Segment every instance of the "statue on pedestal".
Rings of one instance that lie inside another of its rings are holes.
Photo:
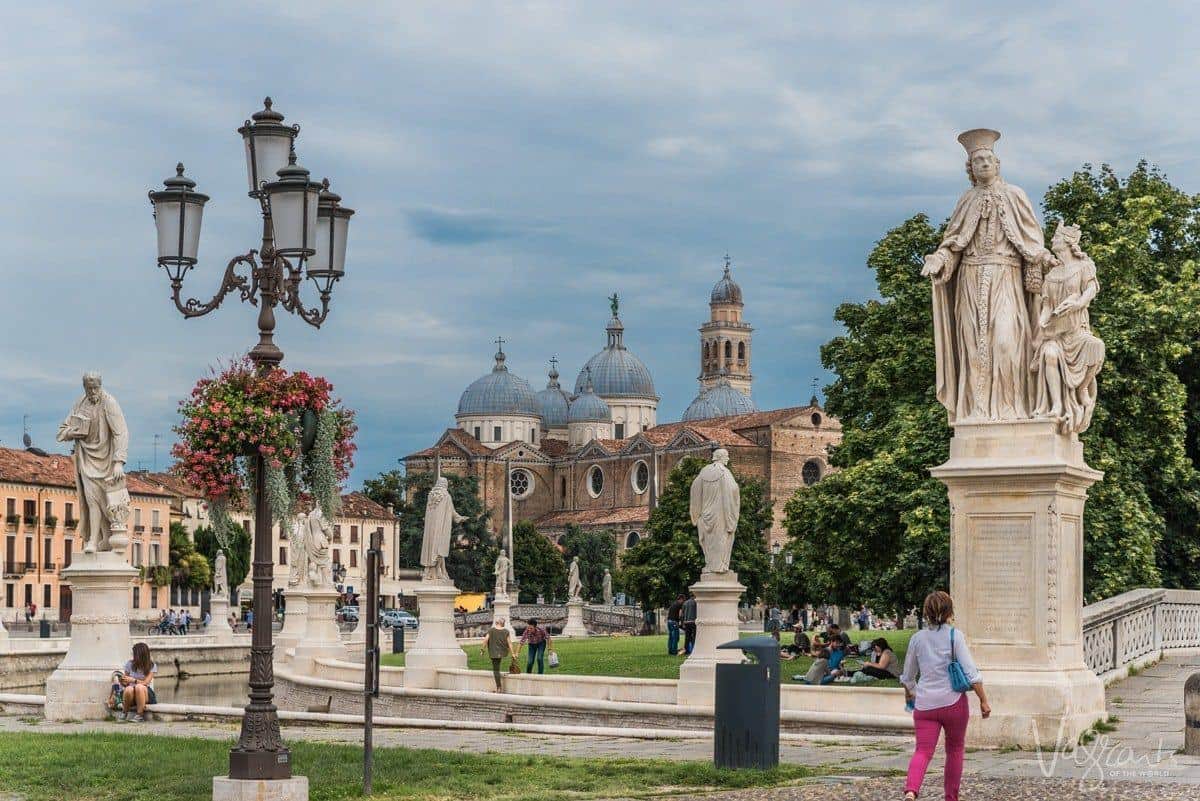
[[[494,568],[495,582],[493,594],[495,598],[503,598],[508,596],[507,583],[508,573],[510,565],[510,561],[505,551],[501,549],[496,560]]]
[[[575,556],[569,566],[568,585],[568,600],[569,602],[582,600],[583,587],[580,576],[579,557]]]
[[[727,449],[719,448],[713,452],[712,462],[703,468],[691,485],[690,498],[690,518],[698,530],[700,544],[705,557],[704,573],[720,574],[728,572],[734,538],[740,515],[740,490],[736,480],[727,466],[729,458]]]
[[[214,566],[213,577],[214,595],[219,598],[229,600],[227,564],[227,559],[224,551],[218,550]]]
[[[125,479],[124,466],[127,460],[129,434],[121,408],[113,396],[102,389],[102,380],[99,373],[89,372],[82,377],[84,395],[76,401],[67,417],[58,429],[57,442],[72,442],[77,491],[80,503],[79,530],[84,538],[83,553],[109,552],[116,543],[122,551],[125,542],[110,543],[110,535],[116,530],[123,534],[130,501]]]
[[[612,577],[609,569],[605,568],[602,584],[602,595],[604,604],[610,606],[613,604],[613,598]]]
[[[307,570],[308,589],[329,590],[333,588],[332,567],[330,547],[331,526],[318,505],[307,515],[307,528],[304,539],[304,548]]]
[[[1081,229],[1060,222],[1053,237],[1051,247],[1057,259],[1055,265],[1043,276],[1034,342],[1035,352],[1031,368],[1036,376],[1036,406],[1033,413],[1035,417],[1047,416],[1057,420],[1062,433],[1082,433],[1089,427],[1097,398],[1097,377],[1105,358],[1105,344],[1091,332],[1088,307],[1099,291],[1095,264],[1080,248]]]
[[[452,524],[466,521],[467,517],[456,512],[448,487],[448,480],[444,477],[438,477],[429,492],[426,507],[420,562],[424,569],[422,580],[432,581],[450,584],[451,580],[446,568],[446,561],[449,553]]]
[[[291,561],[287,586],[295,589],[305,582],[308,572],[308,556],[306,546],[308,527],[307,515],[299,512],[294,519],[289,536],[291,547]]]
[[[1054,256],[1044,247],[1042,230],[1030,201],[1020,188],[1005,182],[999,175],[1000,163],[992,148],[1001,135],[990,129],[972,129],[957,137],[968,153],[967,174],[973,186],[961,196],[947,224],[943,240],[935,252],[926,256],[921,274],[932,278],[937,397],[948,410],[951,423],[1030,419],[1035,396],[1028,366],[1033,342],[1032,322],[1044,271],[1055,263]]]

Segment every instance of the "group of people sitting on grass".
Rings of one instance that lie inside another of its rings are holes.
[[[886,639],[881,637],[855,645],[837,623],[830,623],[824,631],[814,631],[812,636],[802,628],[796,627],[792,644],[782,646],[781,659],[789,661],[805,656],[812,658],[812,664],[806,674],[793,677],[800,683],[825,685],[840,681],[861,684],[883,679],[899,679],[904,665]],[[848,659],[856,660],[857,667],[847,663]]]

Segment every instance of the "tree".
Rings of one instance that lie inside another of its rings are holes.
[[[523,603],[533,603],[540,594],[548,601],[565,596],[567,569],[561,552],[546,538],[539,533],[531,521],[523,520],[515,524],[513,531],[515,577],[520,589],[519,600]]]
[[[620,584],[645,607],[665,607],[700,578],[704,562],[696,528],[690,521],[690,486],[706,462],[698,457],[686,457],[678,463],[669,475],[658,506],[650,516],[646,529],[648,535],[621,556]],[[771,508],[762,481],[736,476],[741,493],[741,514],[735,536],[730,562],[740,581],[747,588],[743,598],[752,603],[762,596],[769,569],[769,559],[765,539],[772,522]]]
[[[1097,264],[1101,293],[1092,306],[1092,327],[1107,344],[1107,361],[1100,376],[1100,396],[1092,426],[1083,436],[1086,462],[1107,474],[1089,493],[1085,519],[1085,595],[1090,601],[1139,586],[1194,580],[1198,563],[1196,549],[1197,475],[1186,447],[1200,420],[1200,369],[1188,374],[1193,343],[1200,332],[1200,292],[1193,265],[1200,256],[1200,202],[1172,188],[1158,172],[1142,164],[1123,182],[1108,168],[1086,168],[1048,190],[1045,206],[1051,232],[1058,217],[1084,228],[1083,247]],[[838,376],[827,389],[827,410],[841,419],[844,440],[831,454],[836,471],[812,487],[801,489],[785,508],[791,550],[801,570],[783,571],[783,596],[844,604],[865,602],[888,610],[918,605],[927,591],[948,586],[948,508],[946,490],[927,470],[947,460],[951,427],[934,391],[933,340],[928,280],[919,277],[923,255],[936,249],[941,234],[920,214],[887,233],[868,258],[882,300],[840,306],[834,316],[847,330],[822,347],[822,362]]]
[[[231,523],[231,531],[228,549],[225,550],[228,585],[231,590],[241,585],[249,572],[251,561],[251,536],[240,523]],[[210,527],[202,526],[194,531],[193,540],[197,552],[203,555],[210,565],[210,569],[214,567],[216,556],[220,547],[215,535]]]
[[[444,473],[455,510],[469,519],[453,527],[447,570],[457,587],[464,592],[485,592],[493,586],[493,570],[498,551],[496,540],[487,524],[488,514],[479,498],[478,481],[475,477]],[[426,502],[434,481],[433,472],[409,473],[403,479],[404,492],[411,501],[404,506],[400,516],[401,562],[409,567],[418,567],[423,533]]]
[[[192,540],[183,524],[179,522],[172,522],[169,531],[169,564],[172,583],[178,586],[201,589],[212,586],[212,568],[205,557],[197,551]]]
[[[405,476],[400,470],[394,470],[383,472],[374,479],[368,479],[364,481],[362,493],[369,498],[385,508],[390,505],[397,514],[401,514],[406,506],[405,497]]]
[[[578,555],[580,566],[580,578],[583,585],[585,600],[592,601],[602,600],[603,576],[606,569],[615,571],[617,548],[612,531],[586,531],[573,524],[569,524],[559,542],[563,549],[562,558],[567,565]]]

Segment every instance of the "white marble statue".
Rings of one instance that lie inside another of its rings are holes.
[[[304,540],[305,559],[307,564],[307,579],[309,589],[329,590],[333,586],[330,544],[331,527],[318,505],[307,515],[307,527]]]
[[[714,451],[711,463],[703,468],[691,485],[690,498],[690,518],[698,530],[700,544],[705,557],[704,573],[728,573],[734,537],[740,516],[740,488],[727,466],[729,458],[727,450],[720,448]]]
[[[111,551],[110,536],[115,528],[123,532],[129,511],[129,499],[124,470],[128,452],[129,434],[121,408],[113,396],[102,389],[102,379],[98,373],[88,372],[82,378],[84,395],[75,402],[68,416],[59,427],[57,441],[74,443],[73,456],[80,513],[79,528],[84,540],[83,552]]]
[[[288,588],[297,588],[306,580],[308,569],[308,556],[306,546],[308,527],[307,515],[302,512],[296,515],[289,534],[291,560],[287,584]]]
[[[1031,367],[1036,377],[1036,405],[1033,412],[1035,417],[1047,416],[1057,420],[1062,433],[1082,433],[1089,427],[1097,398],[1097,377],[1105,358],[1105,344],[1091,332],[1088,307],[1099,291],[1095,264],[1080,248],[1081,229],[1060,223],[1050,244],[1058,262],[1044,275],[1034,335],[1034,357]]]
[[[227,564],[227,559],[224,551],[218,550],[215,560],[213,580],[214,594],[219,598],[228,600],[229,596]]]
[[[578,601],[582,599],[583,587],[580,576],[579,557],[575,556],[572,560],[569,566],[568,583],[568,601]]]
[[[950,423],[1030,419],[1035,400],[1029,361],[1032,350],[1034,313],[1044,270],[1054,265],[1054,256],[1044,247],[1042,229],[1026,193],[1002,179],[993,146],[1001,134],[989,129],[972,129],[957,137],[968,153],[967,173],[972,185],[959,200],[947,224],[943,240],[935,252],[926,256],[921,274],[932,278],[937,397],[949,411]]]
[[[444,477],[438,477],[429,492],[427,500],[420,560],[423,570],[423,580],[445,583],[452,583],[445,564],[450,550],[451,531],[454,523],[464,522],[468,518],[456,512],[448,487],[448,480]]]
[[[602,595],[604,604],[610,606],[613,604],[613,598],[612,577],[609,569],[605,568],[602,584]]]
[[[494,597],[499,598],[507,597],[508,593],[507,585],[510,560],[505,552],[502,548],[499,552],[494,568],[495,581],[494,590]]]

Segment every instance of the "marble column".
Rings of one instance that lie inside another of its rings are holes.
[[[419,624],[416,640],[406,654],[405,663],[404,683],[405,687],[432,688],[437,687],[437,670],[442,669],[465,669],[467,665],[467,655],[457,642],[454,626],[454,602],[458,594],[457,588],[452,584],[422,581],[415,592],[419,607]]]
[[[735,571],[720,573],[702,572],[700,581],[690,587],[697,600],[696,640],[692,654],[681,664],[677,695],[678,704],[693,706],[712,706],[715,701],[715,672],[717,663],[741,663],[743,653],[733,650],[718,650],[716,646],[740,638],[738,603],[746,588],[739,583]]]
[[[283,657],[289,649],[294,649],[305,636],[307,627],[308,607],[307,599],[299,587],[289,587],[285,592],[285,601],[284,622],[281,630],[275,637],[276,657]]]
[[[46,682],[45,718],[52,721],[102,719],[108,716],[101,702],[107,696],[113,672],[131,656],[131,642],[129,624],[130,586],[139,573],[125,559],[124,551],[111,551],[77,554],[70,566],[62,571],[61,576],[72,588],[73,613],[71,619],[71,636],[67,654]]]
[[[982,746],[1072,747],[1081,733],[1106,716],[1103,685],[1084,662],[1082,630],[1083,524],[1087,489],[1103,475],[1084,464],[1081,442],[1074,433],[1062,434],[1053,420],[1022,420],[992,423],[958,423],[954,427],[949,460],[930,472],[948,487],[951,516],[951,594],[955,603],[955,624],[968,639],[994,711],[987,721],[972,713],[967,742]]]
[[[567,621],[562,631],[561,636],[568,637],[587,637],[588,633],[584,624],[583,617],[583,611],[584,603],[582,599],[575,598],[568,601],[567,606],[568,612]]]

